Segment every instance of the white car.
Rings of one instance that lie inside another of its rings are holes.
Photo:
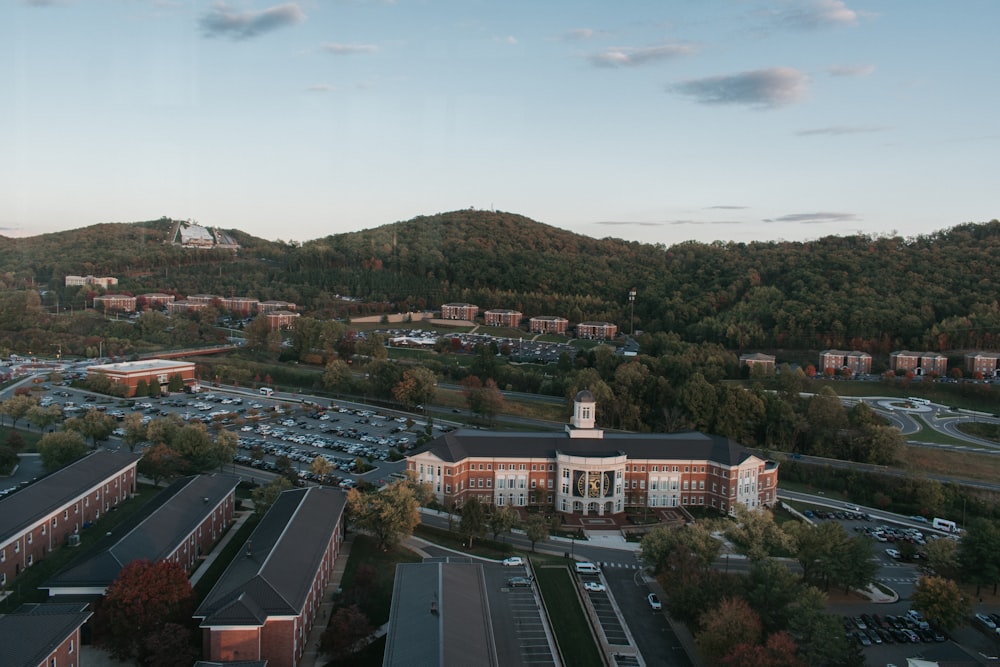
[[[523,558],[518,556],[514,556],[506,558],[502,561],[502,565],[507,567],[514,566],[523,566],[524,564]]]
[[[584,585],[585,590],[591,592],[602,592],[606,591],[606,587],[604,584],[597,582],[586,582]]]
[[[885,552],[889,557],[896,560],[900,559],[901,554],[898,550],[890,548],[886,548]]]
[[[649,593],[647,597],[648,604],[650,605],[651,609],[655,611],[662,610],[662,604],[658,597],[655,593]]]

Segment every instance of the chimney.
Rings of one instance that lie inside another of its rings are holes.
[[[252,544],[252,540],[247,540],[245,548],[245,556],[250,559],[253,555]]]

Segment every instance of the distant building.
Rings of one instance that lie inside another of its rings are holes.
[[[260,303],[258,299],[247,297],[229,297],[221,299],[221,307],[235,314],[245,317],[250,315],[258,311]]]
[[[104,545],[75,560],[40,587],[48,590],[50,596],[103,596],[108,586],[118,578],[123,567],[136,559],[155,561],[167,560],[178,564],[190,574],[226,531],[234,520],[235,490],[241,480],[233,475],[214,474],[191,476],[177,480],[159,493],[158,497],[106,540]]]
[[[329,582],[344,536],[343,515],[346,495],[339,489],[314,486],[282,492],[246,542],[244,552],[235,557],[193,615],[203,630],[203,659],[210,661],[243,661],[266,660],[268,667],[295,667],[302,657],[310,630],[316,621],[325,588]]]
[[[71,538],[135,492],[136,466],[141,454],[100,449],[0,500],[0,588],[8,587],[16,576],[52,551],[64,547]]]
[[[441,305],[441,318],[451,320],[465,320],[472,321],[478,316],[478,306],[466,303],[449,303]]]
[[[932,352],[915,352],[903,350],[890,353],[890,369],[898,373],[912,372],[916,375],[930,375],[945,376],[947,372],[947,357],[943,354]]]
[[[91,375],[104,375],[115,385],[125,386],[125,396],[130,397],[135,395],[136,388],[140,380],[145,381],[147,385],[158,384],[162,391],[166,391],[170,381],[175,375],[179,375],[186,386],[196,384],[194,363],[172,360],[151,359],[133,362],[124,362],[91,366],[87,368],[88,379]]]
[[[587,321],[579,323],[576,327],[577,338],[585,339],[608,340],[616,338],[618,329],[617,325],[607,322]]]
[[[273,331],[284,329],[289,329],[293,327],[296,319],[300,317],[300,313],[284,310],[278,310],[276,311],[268,312],[263,315],[268,323],[269,329]]]
[[[775,373],[775,356],[761,353],[748,353],[740,355],[740,367],[747,367],[752,369],[759,368],[761,372],[769,375]]]
[[[640,351],[640,345],[635,339],[630,336],[626,335],[623,345],[616,350],[616,354],[626,357],[634,357],[638,355]]]
[[[221,307],[222,297],[210,294],[196,294],[187,296],[187,301],[193,303],[201,303],[207,305],[213,305],[217,307]]]
[[[529,319],[529,332],[537,333],[565,334],[568,327],[568,320],[564,318],[556,316],[536,316]]]
[[[119,294],[109,294],[94,297],[93,304],[94,309],[104,312],[135,312],[136,308],[137,300],[135,296]]]
[[[979,351],[965,354],[965,366],[969,373],[974,375],[978,373],[985,377],[991,378],[997,375],[998,363],[1000,359],[1000,353],[992,352],[983,352]]]
[[[258,303],[258,313],[267,313],[280,310],[295,311],[297,310],[297,305],[292,302],[277,300],[268,300]]]
[[[168,314],[184,313],[198,311],[207,308],[209,304],[201,301],[182,300],[178,301],[174,301],[167,304],[167,308]]]
[[[159,293],[146,293],[137,296],[137,305],[143,302],[148,309],[160,309],[167,308],[168,305],[175,302],[175,296],[171,294]]]
[[[101,287],[105,289],[118,285],[118,279],[114,277],[96,277],[92,275],[83,276],[67,275],[65,278],[65,286],[85,286],[87,285]]]
[[[872,358],[870,354],[859,351],[845,351],[830,349],[821,352],[819,358],[820,373],[824,373],[828,370],[833,373],[849,371],[853,375],[870,375]]]
[[[486,326],[499,326],[511,328],[519,328],[523,314],[519,311],[504,309],[494,309],[485,311],[484,316]]]
[[[0,659],[5,667],[74,667],[80,664],[81,627],[92,615],[85,603],[35,603],[22,605],[10,613],[0,616]]]

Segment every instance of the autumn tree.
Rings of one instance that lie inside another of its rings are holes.
[[[95,449],[98,442],[107,439],[114,430],[116,422],[114,418],[94,409],[90,409],[81,417],[73,418],[66,421],[64,426],[68,430],[79,432],[83,437],[91,439],[92,445]]]
[[[142,414],[135,412],[125,415],[122,424],[124,431],[123,440],[130,452],[134,452],[136,448],[139,444],[147,439],[147,425],[143,423]]]
[[[972,611],[971,601],[967,598],[957,584],[952,580],[936,576],[922,576],[918,580],[911,596],[912,607],[923,614],[926,618],[937,623],[945,629],[950,630],[964,623]]]
[[[0,414],[10,417],[12,421],[12,426],[16,428],[18,421],[26,416],[31,409],[37,405],[37,400],[28,395],[20,394],[16,394],[4,400],[0,407]]]
[[[332,463],[321,455],[317,455],[310,464],[310,471],[314,474],[321,477],[325,477],[328,475],[332,474],[335,469]]]
[[[745,555],[752,562],[758,562],[780,551],[790,549],[793,540],[775,523],[773,513],[768,509],[752,510],[738,503],[735,507],[735,522],[728,525],[726,529],[726,535],[736,546],[737,550]]]
[[[140,474],[150,478],[156,487],[161,480],[169,480],[178,475],[185,469],[185,463],[182,457],[168,445],[164,443],[158,443],[147,450],[137,464],[137,469]]]
[[[929,540],[923,548],[926,553],[929,567],[938,575],[946,578],[959,580],[961,571],[959,557],[959,541],[950,539]]]
[[[28,420],[33,424],[38,427],[40,432],[44,432],[45,428],[50,425],[58,422],[62,417],[62,413],[58,405],[53,405],[43,407],[36,405],[31,408],[26,415]]]
[[[485,532],[486,526],[486,518],[482,503],[477,496],[472,496],[463,505],[461,509],[460,530],[465,537],[469,548],[473,547],[474,539],[482,536]]]
[[[347,496],[347,509],[352,521],[356,527],[367,532],[376,538],[380,548],[387,549],[395,546],[404,538],[409,536],[420,522],[418,497],[411,485],[404,480],[399,480],[387,485],[380,490],[362,491],[352,487]]]
[[[75,431],[57,431],[43,436],[38,443],[38,448],[43,468],[49,472],[61,468],[87,454],[88,448],[81,434]]]
[[[701,628],[695,635],[695,640],[703,657],[711,664],[718,664],[739,646],[744,644],[757,645],[761,637],[762,629],[759,617],[742,598],[732,597],[726,599],[715,609],[703,614]]]
[[[494,542],[501,533],[508,532],[520,524],[520,518],[517,512],[511,507],[505,505],[498,507],[492,506],[487,515],[487,523],[492,534]]]
[[[550,523],[539,513],[531,513],[525,522],[525,533],[531,543],[531,549],[534,553],[536,543],[548,539],[550,532]]]
[[[353,377],[349,366],[343,359],[334,359],[325,366],[322,378],[323,386],[328,389],[342,391],[350,390],[353,382]]]
[[[336,658],[342,658],[348,656],[362,641],[371,636],[374,630],[370,620],[356,603],[348,606],[339,608],[332,617],[328,626],[321,636],[321,649]]]
[[[787,632],[778,632],[769,636],[764,644],[745,643],[737,645],[729,654],[720,661],[720,667],[808,667],[807,663],[798,657],[796,644],[793,638]]]
[[[433,372],[423,367],[414,367],[403,372],[402,379],[395,386],[392,391],[394,398],[409,409],[416,405],[428,404],[434,396],[437,380]]]
[[[218,451],[202,423],[198,422],[182,427],[175,435],[170,443],[171,448],[185,461],[187,470],[194,473],[201,473],[215,469],[220,463]]]
[[[168,560],[154,562],[147,560],[135,560],[126,565],[109,587],[96,613],[101,616],[97,623],[107,632],[104,641],[116,659],[142,662],[147,658],[145,640],[163,631],[168,622],[183,625],[190,620],[194,604],[194,596],[187,574],[179,564]]]
[[[255,513],[262,516],[266,514],[271,507],[277,500],[281,493],[294,487],[286,477],[279,476],[266,485],[257,486],[251,493],[251,498],[254,506]]]
[[[657,527],[645,535],[640,544],[640,555],[644,563],[653,568],[657,574],[666,569],[669,562],[674,556],[679,555],[685,560],[689,559],[699,569],[708,569],[721,554],[722,542],[714,536],[715,524],[711,521],[701,521],[681,527]]]

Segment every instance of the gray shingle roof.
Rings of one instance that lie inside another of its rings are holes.
[[[44,662],[50,653],[86,622],[93,612],[84,611],[86,604],[58,604],[46,603],[23,605],[10,614],[0,616],[0,665],[7,667],[36,667]],[[80,646],[76,645],[74,655],[79,655]]]
[[[115,475],[140,459],[142,454],[125,452],[116,452],[100,449],[0,500],[0,544],[78,497],[99,482]]]
[[[428,451],[445,461],[457,462],[466,458],[537,458],[554,459],[557,453],[593,457],[627,455],[630,460],[708,460],[725,465],[736,466],[754,454],[747,448],[728,438],[696,432],[636,434],[630,433],[604,433],[603,437],[583,438],[571,438],[564,432],[539,433],[531,432],[495,432],[461,429],[446,434],[429,443]]]
[[[313,574],[318,571],[326,548],[341,520],[345,504],[345,495],[341,490],[322,487],[307,487],[283,492],[254,531],[247,543],[249,547],[234,559],[193,616],[203,619],[202,628],[217,625],[261,625],[269,615],[297,615],[302,612],[313,580]]]
[[[76,559],[41,587],[50,589],[50,594],[57,595],[59,588],[106,587],[116,579],[121,569],[130,562],[137,559],[159,560],[169,556],[239,484],[239,479],[231,475],[215,474],[191,476],[178,480],[165,489],[126,525],[119,527],[112,536],[103,540],[87,553]]]

